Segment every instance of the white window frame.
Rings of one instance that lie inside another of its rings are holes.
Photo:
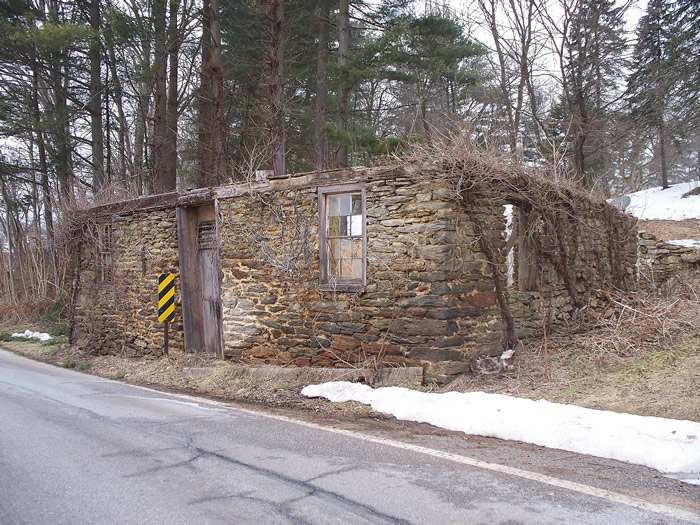
[[[322,187],[318,187],[319,231],[319,286],[321,291],[343,291],[354,292],[363,290],[366,282],[367,240],[366,215],[366,197],[364,184],[348,184]],[[329,263],[330,259],[328,251],[327,234],[328,223],[327,212],[327,198],[334,195],[351,194],[358,194],[362,195],[362,279],[337,278],[330,275]]]

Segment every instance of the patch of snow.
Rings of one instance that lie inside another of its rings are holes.
[[[682,220],[696,218],[700,218],[700,195],[693,195],[682,199],[682,195],[700,186],[700,181],[694,181],[674,185],[665,190],[660,187],[653,188],[634,193],[629,195],[631,202],[625,211],[630,214],[640,219],[649,220]]]
[[[680,239],[678,240],[674,240],[664,241],[670,244],[681,246],[689,248],[700,248],[700,240],[696,239]],[[700,237],[700,230],[698,234]]]
[[[10,335],[13,337],[23,338],[30,339],[36,339],[42,341],[48,341],[54,338],[47,333],[34,332],[27,329],[22,333],[14,333]]]
[[[344,382],[331,382],[304,387],[302,394],[309,397],[324,397],[334,402],[355,401],[370,405],[374,410],[392,415],[399,419],[429,423],[442,428],[478,435],[518,441],[647,466],[665,473],[685,473],[682,480],[700,478],[700,423],[595,410],[576,406],[551,403],[543,400],[534,401],[497,394],[448,392],[444,393],[425,393],[398,387],[372,388],[363,384]]]

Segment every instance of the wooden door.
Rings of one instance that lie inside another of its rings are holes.
[[[185,345],[188,351],[203,351],[223,357],[222,313],[220,291],[219,236],[216,207],[216,203],[195,207],[183,207],[177,209],[178,232]]]
[[[216,219],[200,221],[197,226],[199,271],[201,286],[203,346],[208,353],[222,355],[221,321],[220,277],[219,260],[219,251]]]

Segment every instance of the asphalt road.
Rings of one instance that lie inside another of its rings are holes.
[[[661,477],[644,468],[525,445],[421,430],[421,426],[361,426],[320,423],[271,412],[157,392],[42,364],[0,350],[0,524],[245,523],[482,523],[494,524],[543,523],[700,523],[700,489]]]

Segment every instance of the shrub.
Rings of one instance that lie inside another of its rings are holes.
[[[41,319],[41,323],[46,327],[49,334],[55,336],[67,335],[69,330],[68,311],[68,298],[64,295],[59,295],[54,302],[50,304],[45,313]]]

